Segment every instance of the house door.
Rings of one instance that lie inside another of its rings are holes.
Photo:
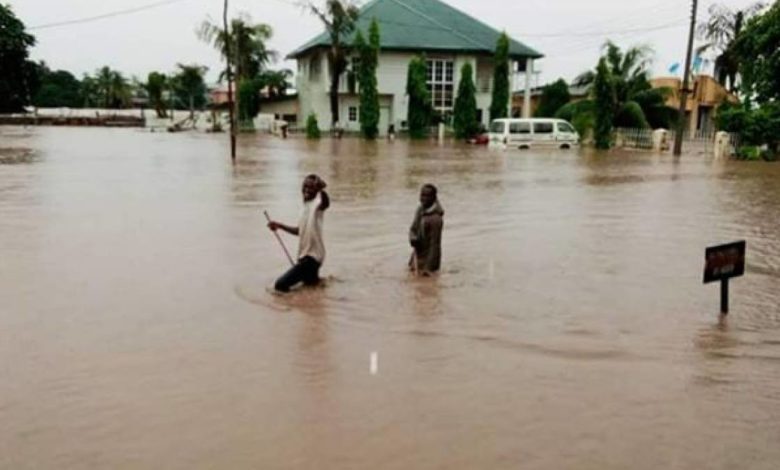
[[[378,126],[379,136],[386,136],[387,134],[388,128],[390,124],[390,106],[381,106],[380,109],[380,117]]]

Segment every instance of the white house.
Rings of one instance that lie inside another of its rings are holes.
[[[410,60],[417,55],[424,54],[428,64],[428,87],[434,108],[446,115],[452,111],[459,82],[461,67],[468,62],[472,64],[477,91],[477,104],[481,123],[488,125],[491,98],[495,48],[500,32],[439,0],[373,0],[361,8],[356,27],[366,36],[371,22],[375,18],[380,27],[381,46],[377,74],[380,103],[380,132],[385,134],[391,124],[398,130],[406,128],[408,98],[406,94],[407,71]],[[303,123],[309,114],[314,113],[322,129],[329,130],[331,122],[329,93],[330,81],[327,53],[330,42],[328,34],[323,32],[287,56],[297,60],[297,87],[299,94],[298,122]],[[534,60],[543,57],[540,53],[521,43],[510,38],[510,70],[515,71],[510,78],[512,89],[516,89],[518,74],[525,75],[525,98],[530,101],[530,81]],[[340,125],[347,130],[359,131],[359,96],[350,82],[349,75],[344,73],[341,79],[339,103]],[[353,44],[354,34],[343,40],[344,44]]]

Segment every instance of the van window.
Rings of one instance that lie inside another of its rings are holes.
[[[510,134],[530,134],[530,124],[527,122],[511,122],[510,125]]]
[[[570,124],[566,123],[559,122],[558,124],[557,122],[558,130],[559,132],[564,133],[573,133],[577,132],[575,130]]]
[[[553,134],[553,123],[549,122],[535,122],[534,125],[534,134]]]
[[[491,123],[490,128],[490,132],[492,133],[499,134],[503,134],[505,129],[505,122],[501,121],[495,121]]]

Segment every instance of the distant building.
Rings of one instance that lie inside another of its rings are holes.
[[[209,102],[212,107],[219,107],[226,106],[228,102],[228,88],[227,84],[219,84],[209,90]],[[235,87],[233,92],[236,93]]]
[[[461,67],[466,63],[472,63],[477,91],[477,104],[480,122],[487,126],[491,101],[495,48],[500,32],[439,0],[373,0],[361,8],[357,27],[366,35],[372,20],[376,19],[380,28],[381,46],[377,75],[380,100],[380,132],[384,134],[392,123],[396,129],[405,129],[408,109],[406,90],[408,64],[414,56],[424,53],[428,64],[428,87],[434,109],[446,116],[452,112],[459,83]],[[323,32],[290,54],[289,58],[297,60],[297,87],[299,95],[299,122],[303,122],[310,113],[315,113],[321,128],[330,130],[331,118],[329,95],[330,74],[327,56],[330,38]],[[359,131],[359,95],[348,73],[344,73],[339,88],[339,104],[340,124],[345,130]],[[518,41],[510,39],[510,70],[515,72],[510,77],[510,89],[517,89],[517,73],[532,72],[534,60],[541,58],[542,54]],[[530,80],[526,80],[526,97],[530,102]],[[353,44],[354,34],[343,42]]]
[[[725,102],[738,103],[738,97],[728,91],[711,76],[705,75],[697,75],[694,80],[693,93],[689,94],[686,109],[687,128],[689,132],[714,130],[714,118],[718,107]],[[676,77],[660,77],[651,80],[651,85],[655,88],[667,87],[673,91],[666,100],[666,105],[679,110],[680,102],[679,90],[682,88],[681,79]]]
[[[590,89],[590,86],[569,85],[570,102],[577,102],[588,98]],[[514,91],[512,97],[512,117],[519,117],[523,116],[524,98],[524,92]],[[529,116],[533,116],[540,103],[542,94],[544,90],[544,86],[532,88],[531,93]]]

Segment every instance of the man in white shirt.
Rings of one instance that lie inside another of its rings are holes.
[[[299,283],[309,286],[313,286],[319,283],[319,270],[325,258],[325,248],[323,238],[323,220],[324,212],[330,205],[329,195],[323,190],[328,186],[319,176],[311,174],[303,180],[302,191],[304,204],[298,226],[290,226],[274,221],[268,222],[268,228],[273,231],[280,229],[286,232],[299,237],[299,246],[297,263],[275,282],[275,290],[282,292],[289,292],[292,287]]]

